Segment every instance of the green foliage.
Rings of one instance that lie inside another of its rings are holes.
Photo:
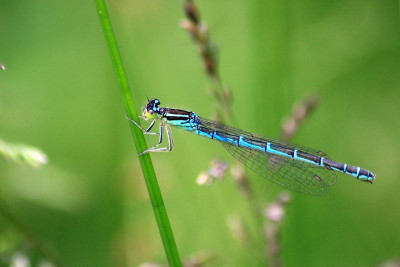
[[[46,164],[48,160],[46,155],[40,149],[25,145],[20,144],[20,145],[11,144],[7,143],[0,139],[0,156],[6,159],[19,163],[24,163],[30,166],[37,168],[44,164]]]

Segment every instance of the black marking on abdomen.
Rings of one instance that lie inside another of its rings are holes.
[[[245,142],[249,143],[249,144],[257,146],[261,148],[266,147],[266,143],[267,144],[265,141],[259,140],[255,138],[253,139],[249,139],[245,137],[242,137],[242,140]]]
[[[349,166],[349,164],[346,168],[346,172],[352,174],[357,174],[358,167],[354,166]]]
[[[294,153],[294,149],[290,148],[291,147],[286,147],[274,144],[271,144],[271,149],[276,150],[280,152],[284,153],[291,157],[293,157]]]
[[[324,159],[324,166],[327,167],[329,166],[331,168],[336,169],[334,170],[344,171],[344,166],[346,166],[342,163],[336,162],[332,160],[325,158]]]
[[[209,136],[206,137],[210,137],[212,140],[214,137],[214,133],[215,131],[213,129],[197,124],[198,135],[201,135],[201,132],[204,132],[208,134]]]
[[[317,156],[304,152],[300,150],[297,151],[297,156],[313,162],[317,164],[318,165],[320,165],[321,161],[321,157],[319,156]]]
[[[360,170],[358,176],[359,176],[363,175],[367,177],[372,177],[370,175],[371,173],[367,170],[360,168]]]
[[[214,131],[215,133],[219,138],[218,140],[223,142],[227,142],[232,143],[238,142],[238,136],[229,134],[222,132],[218,131]],[[214,137],[215,139],[215,136]]]

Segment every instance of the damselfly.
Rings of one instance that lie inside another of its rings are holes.
[[[161,107],[159,99],[151,99],[144,108],[141,118],[152,121],[147,129],[142,128],[137,122],[128,118],[146,134],[159,135],[158,144],[144,151],[140,155],[150,152],[167,152],[172,150],[173,142],[170,125],[220,142],[231,154],[249,168],[267,179],[288,189],[311,195],[326,195],[327,187],[336,184],[336,175],[334,171],[338,171],[352,176],[362,181],[372,183],[376,176],[366,169],[337,162],[330,159],[326,154],[321,151],[297,145],[285,143],[246,132],[220,123],[197,116],[194,112],[171,108]],[[164,129],[167,133],[168,147],[158,147],[162,144]],[[160,120],[159,132],[150,132],[157,120]]]

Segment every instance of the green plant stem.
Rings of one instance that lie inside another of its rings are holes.
[[[177,248],[163,200],[155,173],[151,159],[148,153],[139,157],[139,159],[156,219],[165,251],[169,266],[182,266]],[[124,69],[115,37],[113,31],[106,5],[104,0],[95,0],[97,10],[112,61],[118,80],[122,94],[127,116],[136,121],[139,121],[127,77]],[[132,123],[130,123],[131,130],[135,145],[138,153],[144,151],[147,147],[142,131]]]

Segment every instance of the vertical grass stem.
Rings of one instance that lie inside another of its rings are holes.
[[[160,233],[169,266],[182,266],[181,262],[166,210],[164,204],[161,193],[155,173],[149,153],[139,157],[140,163],[145,180],[155,216]],[[119,51],[105,2],[105,0],[95,0],[96,8],[110,54],[120,87],[127,115],[135,121],[139,121],[129,84]],[[132,134],[137,151],[139,153],[145,150],[147,146],[142,132],[130,122]]]

